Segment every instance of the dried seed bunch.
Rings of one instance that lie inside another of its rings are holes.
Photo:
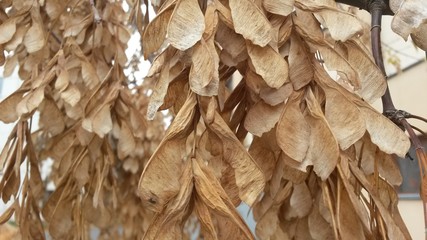
[[[45,228],[54,239],[87,239],[92,225],[100,229],[100,237],[108,239],[117,238],[133,239],[142,237],[153,215],[142,207],[136,192],[139,177],[146,162],[159,143],[164,133],[164,122],[161,114],[153,121],[147,121],[144,117],[148,104],[147,91],[153,87],[149,81],[135,88],[128,87],[128,78],[123,74],[128,62],[125,52],[132,28],[129,12],[125,12],[121,2],[110,2],[98,1],[97,6],[91,1],[51,1],[1,1],[1,30],[9,35],[2,35],[1,48],[10,52],[5,61],[4,76],[10,76],[16,66],[23,82],[20,88],[0,103],[0,120],[7,123],[16,122],[14,130],[9,137],[1,155],[3,177],[0,184],[2,201],[6,202],[12,199],[13,203],[1,217],[2,224],[14,214],[23,239],[45,239]],[[53,167],[47,180],[41,181],[40,165],[47,159],[53,159]],[[130,6],[140,27],[144,26],[138,4]],[[36,111],[40,113],[39,128],[32,133],[30,123]],[[56,189],[51,193],[46,192],[47,184],[52,180]],[[26,171],[20,171],[20,166],[26,166]]]
[[[8,77],[18,65],[22,86],[0,104],[0,121],[17,123],[0,156],[3,169],[0,192],[3,201],[13,200],[13,204],[0,218],[2,224],[14,214],[24,239],[44,239],[45,227],[54,239],[89,238],[90,226],[101,229],[101,239],[186,239],[196,234],[202,239],[256,239],[235,208],[243,201],[252,207],[257,224],[255,234],[261,239],[318,239],[411,238],[397,211],[397,197],[394,187],[403,181],[391,155],[405,156],[410,144],[408,137],[395,125],[368,104],[383,95],[386,88],[384,77],[371,58],[368,45],[369,27],[354,14],[357,10],[336,5],[335,1],[279,0],[216,0],[210,1],[182,0],[151,1],[158,16],[149,22],[147,1],[102,1],[60,0],[30,1],[17,0],[0,2],[0,48],[10,52],[7,57],[0,58]],[[140,33],[144,58],[155,58],[143,85],[133,86],[124,73],[128,61],[125,52],[133,27]],[[49,179],[55,183],[55,191],[45,198],[46,184],[40,175],[40,164],[50,157],[54,163]],[[165,133],[162,115],[156,112],[168,109],[174,119]],[[30,124],[35,111],[40,113],[39,129],[33,132]],[[414,33],[419,26],[409,20],[410,24],[406,33]],[[230,87],[230,77],[241,75],[237,85]],[[406,9],[400,8],[395,20],[404,19]],[[338,77],[332,78],[326,70],[336,71]],[[24,164],[27,168],[22,176],[20,169]]]

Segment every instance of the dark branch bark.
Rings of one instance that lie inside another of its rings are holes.
[[[393,121],[400,127],[408,132],[411,141],[413,146],[416,150],[420,172],[420,176],[422,180],[420,194],[423,204],[424,217],[425,229],[427,230],[427,160],[425,150],[414,130],[412,126],[405,119],[411,116],[421,120],[427,120],[421,117],[415,116],[404,111],[395,109],[387,83],[387,88],[385,93],[382,97],[383,109],[383,114]],[[376,64],[381,70],[385,77],[387,77],[384,66],[382,54],[380,34],[381,30],[381,19],[383,14],[383,10],[389,6],[388,1],[384,0],[370,0],[368,7],[368,9],[371,14],[371,39],[373,56]],[[426,240],[427,238],[427,232],[426,233]]]
[[[372,0],[336,0],[336,2],[337,2],[349,5],[363,9],[367,11],[369,11],[369,5],[374,1]],[[386,6],[383,10],[382,14],[385,15],[394,15],[389,6],[389,0],[384,0],[384,2],[386,5]]]
[[[386,4],[382,1],[374,1],[370,3],[368,7],[371,14],[371,44],[372,42],[373,55],[375,62],[382,72],[384,76],[388,77],[387,76],[384,65],[381,47],[381,41],[380,37],[381,27],[381,22],[383,10]],[[386,91],[382,98],[383,108],[383,112],[391,111],[395,111],[396,109],[394,105],[389,91],[388,84],[387,85]]]

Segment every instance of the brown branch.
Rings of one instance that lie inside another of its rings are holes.
[[[427,137],[427,135],[424,131],[417,127],[411,124],[410,125],[413,129],[417,131],[424,136]]]
[[[371,0],[336,0],[336,2],[345,4],[369,11],[370,11],[369,6],[373,1]],[[383,15],[394,15],[389,6],[389,0],[384,0],[385,6],[382,12]]]
[[[416,149],[421,178],[421,191],[420,195],[423,202],[424,217],[425,229],[427,229],[427,175],[427,161],[425,151],[418,137],[415,133],[413,127],[407,122],[406,118],[415,116],[404,111],[398,110],[394,106],[387,83],[386,93],[382,96],[383,110],[383,114],[389,118],[400,127],[408,132],[411,141],[415,149]],[[381,30],[381,19],[383,14],[383,10],[389,5],[383,0],[372,0],[368,7],[371,14],[371,40],[373,56],[376,63],[386,78],[386,75],[382,55],[380,34]],[[417,116],[418,119],[424,119]]]
[[[408,113],[408,114],[406,118],[413,118],[427,123],[427,119],[420,116],[415,115]]]
[[[381,22],[383,9],[385,5],[383,1],[379,0],[380,1],[375,1],[371,3],[369,7],[371,15],[371,41],[373,52],[373,56],[376,64],[382,72],[385,77],[386,75],[385,68],[384,66],[381,47],[381,40],[380,36],[381,28]],[[382,96],[383,110],[385,112],[391,110],[396,110],[393,103],[387,83],[386,93]]]
[[[59,45],[60,43],[61,45],[62,41],[55,33],[50,30],[50,34],[55,40]]]

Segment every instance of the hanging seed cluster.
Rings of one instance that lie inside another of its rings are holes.
[[[99,239],[186,239],[196,236],[200,239],[308,239],[402,239],[410,237],[397,209],[397,195],[393,187],[401,184],[402,178],[392,155],[405,156],[410,145],[409,139],[399,128],[368,104],[383,95],[386,88],[385,79],[372,60],[368,43],[370,27],[361,20],[358,10],[338,5],[332,0],[210,0],[206,1],[188,0],[142,1],[48,0],[42,1],[7,0],[0,3],[0,62],[4,67],[4,76],[8,78],[16,68],[23,85],[0,103],[0,121],[16,124],[0,156],[3,175],[0,182],[0,197],[4,202],[13,201],[0,218],[2,224],[14,216],[23,239],[44,239],[46,231],[55,239],[89,239],[90,230],[95,227],[100,230]],[[424,13],[408,14],[411,4],[426,8],[422,1],[399,2],[389,1],[396,6],[393,26],[402,31],[403,37],[413,34],[414,38],[423,39]],[[135,86],[124,73],[126,69],[136,70],[143,58],[155,59],[143,83]],[[125,53],[132,31],[139,32],[143,56],[136,53],[130,62]],[[256,221],[255,234],[250,230],[235,208],[243,203],[250,205]],[[48,159],[53,159],[53,167],[46,181],[41,178],[40,165]],[[168,110],[174,119],[164,132],[165,122],[158,110]],[[32,118],[36,112],[40,114],[39,127],[32,130]],[[158,15],[149,22],[149,4],[153,6]],[[53,182],[56,188],[51,194],[46,192],[48,182]],[[420,48],[427,41],[419,40]]]

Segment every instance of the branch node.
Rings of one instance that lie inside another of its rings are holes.
[[[378,10],[382,12],[386,9],[387,9],[388,5],[386,4],[384,0],[371,0],[368,4],[368,8],[371,13],[373,12],[371,11]]]
[[[388,118],[394,122],[398,122],[404,118],[407,118],[412,115],[411,114],[403,110],[391,109],[393,110],[385,110],[383,114]]]
[[[377,27],[377,29],[378,27],[380,32],[381,30],[381,25],[373,25],[370,30],[371,31],[375,28]]]

